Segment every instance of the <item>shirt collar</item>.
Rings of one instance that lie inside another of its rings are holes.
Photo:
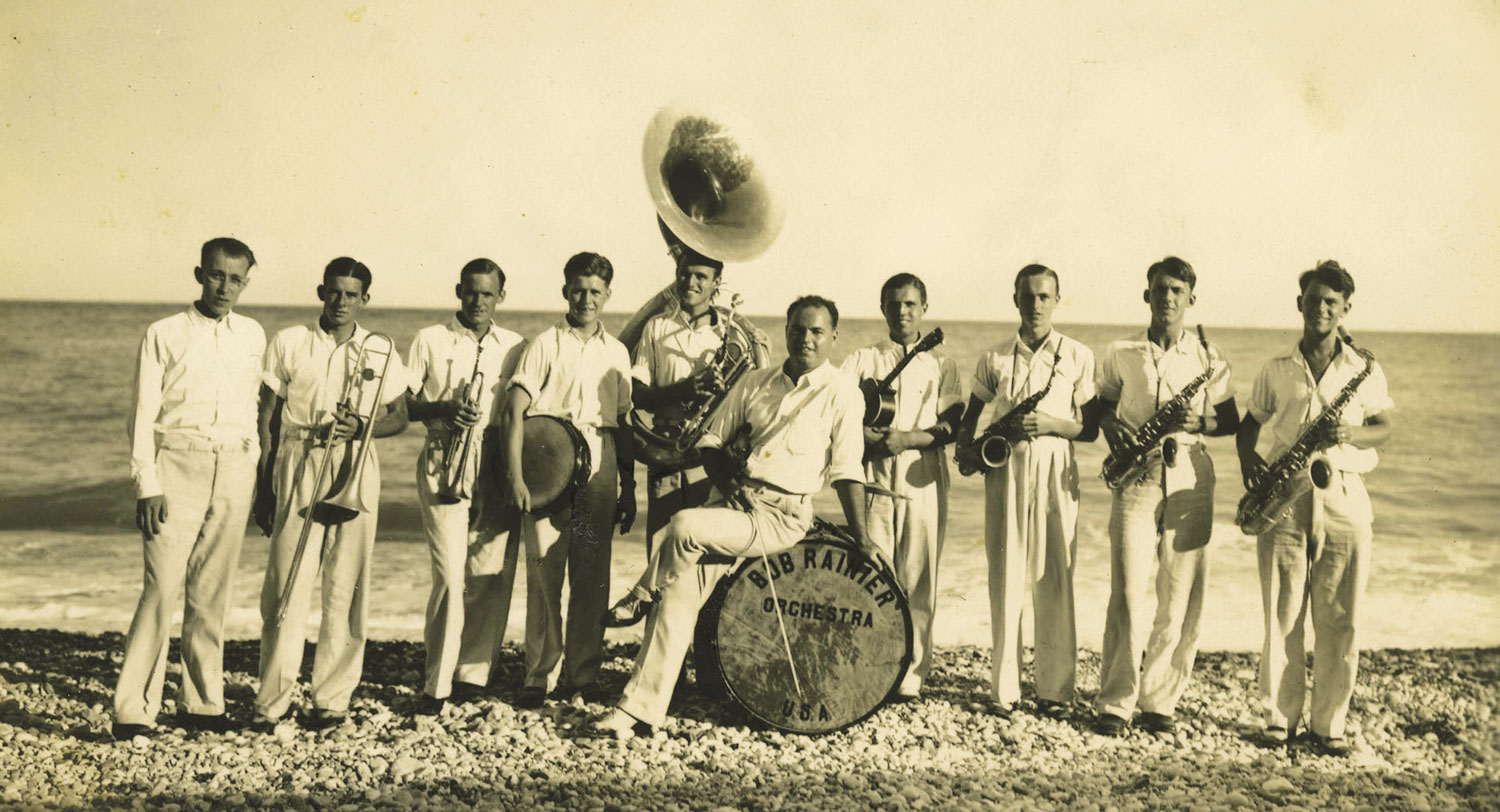
[[[489,323],[489,328],[486,332],[483,339],[479,338],[476,332],[463,324],[455,312],[450,318],[447,326],[450,331],[459,336],[466,336],[474,340],[478,343],[487,342],[497,342],[496,333],[496,326],[492,319]]]
[[[194,302],[187,307],[187,312],[190,320],[196,325],[213,328],[221,324],[233,332],[239,320],[237,314],[230,312],[220,319],[213,319],[205,316],[198,308]]]
[[[794,383],[784,370],[784,361],[775,368],[779,377],[791,384],[794,388],[805,384],[812,386],[823,384],[831,377],[837,374],[831,362],[826,359],[821,365],[806,372]]]
[[[602,323],[597,321],[595,323],[595,332],[587,338],[579,338],[565,317],[557,322],[555,326],[559,333],[559,337],[570,336],[581,343],[585,343],[595,340],[603,341],[606,333]]]
[[[921,342],[931,331],[927,331],[918,334],[915,340],[910,344],[902,344],[890,338],[888,333],[879,346],[883,349],[888,350],[898,350],[904,354],[910,350],[910,348]]]
[[[1060,334],[1054,326],[1035,351],[1028,347],[1020,335],[1018,331],[1011,344],[1010,352],[1029,358],[1038,353],[1051,354],[1055,352],[1060,341]]]
[[[707,325],[701,326],[694,323],[694,319],[683,309],[679,306],[675,312],[669,316],[676,322],[690,329],[703,329],[715,327],[720,323],[720,316],[717,309],[711,306],[708,311],[710,316]]]
[[[321,313],[319,317],[312,324],[312,331],[318,340],[333,342],[334,339],[331,333],[323,329],[321,325]],[[356,322],[348,343],[360,344],[370,332]]]
[[[1138,335],[1138,340],[1149,348],[1154,347],[1164,353],[1187,352],[1190,338],[1190,331],[1185,325],[1178,334],[1176,340],[1170,349],[1162,349],[1151,340],[1149,333],[1149,327],[1141,331]],[[1197,343],[1195,339],[1192,344],[1196,349]]]

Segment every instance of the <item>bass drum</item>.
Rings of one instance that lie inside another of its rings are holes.
[[[696,634],[697,674],[701,686],[711,691],[719,687],[754,717],[772,727],[795,733],[818,734],[841,730],[870,716],[896,687],[912,659],[912,624],[906,596],[889,567],[864,555],[844,531],[819,518],[808,536],[791,549],[768,556],[769,568],[758,555],[749,558],[719,584],[705,606]],[[777,619],[778,597],[801,687],[800,697],[785,651]]]
[[[545,515],[564,505],[586,482],[591,468],[590,451],[580,431],[568,421],[549,415],[533,415],[525,418],[523,424],[522,478],[531,496],[531,515]]]

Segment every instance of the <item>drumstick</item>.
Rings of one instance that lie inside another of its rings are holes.
[[[771,590],[780,632],[785,652],[788,660],[795,689],[800,701],[805,698],[802,690],[783,617],[780,603],[775,586],[775,579],[769,566],[768,556],[763,538],[758,535],[752,520],[751,531],[759,543],[763,564]]]
[[[910,501],[911,497],[906,494],[901,494],[872,482],[864,482],[864,488],[867,494],[883,496]]]

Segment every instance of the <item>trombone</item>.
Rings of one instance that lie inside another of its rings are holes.
[[[349,520],[370,509],[363,501],[359,486],[362,472],[371,445],[374,423],[380,409],[385,380],[395,353],[393,340],[384,333],[370,333],[362,343],[352,372],[347,375],[336,412],[352,413],[361,421],[356,435],[348,439],[346,460],[338,470],[331,470],[335,455],[344,443],[328,442],[319,464],[311,490],[314,499],[323,491],[325,476],[331,476],[327,496],[312,503],[303,513],[303,524],[287,578],[278,601],[277,626],[284,621],[314,522],[323,524],[325,546],[329,527]],[[288,491],[295,494],[310,451],[298,471],[298,482],[293,482]],[[373,397],[365,398],[365,386],[372,381],[376,382]],[[370,403],[365,413],[357,410],[363,403]],[[378,372],[372,361],[375,356],[380,356]]]
[[[444,449],[443,466],[439,473],[440,483],[436,496],[438,502],[445,504],[456,504],[472,497],[472,478],[467,476],[471,461],[476,457],[471,451],[476,426],[470,426],[459,431],[454,431]],[[475,367],[465,393],[465,401],[470,404],[477,404],[484,390],[484,374],[479,369],[482,347],[476,354]]]

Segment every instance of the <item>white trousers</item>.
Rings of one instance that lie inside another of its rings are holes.
[[[702,467],[698,466],[679,471],[648,471],[647,483],[646,550],[648,558],[653,550],[660,545],[665,530],[672,517],[681,510],[705,505],[711,500],[715,492]]]
[[[179,711],[213,716],[224,712],[222,661],[225,615],[231,599],[233,576],[239,562],[253,490],[258,453],[253,447],[216,451],[205,445],[201,450],[160,450],[155,458],[168,512],[160,533],[143,543],[144,585],[128,634],[114,699],[114,719],[121,724],[153,724],[160,709],[173,613],[181,591],[184,595],[181,648],[183,665]]]
[[[949,474],[946,455],[941,448],[908,451],[868,462],[864,469],[869,480],[906,498],[869,495],[867,514],[867,531],[870,539],[892,563],[898,581],[907,594],[913,629],[912,663],[898,687],[898,693],[907,696],[917,696],[930,671],[933,657],[932,636],[938,592],[937,583],[938,568],[946,527]]]
[[[692,642],[700,609],[717,584],[738,562],[705,564],[700,560],[706,555],[737,557],[753,555],[771,554],[792,548],[805,537],[813,521],[811,497],[751,488],[746,491],[753,505],[750,513],[717,505],[680,511],[671,519],[661,545],[653,552],[646,571],[633,589],[637,594],[656,593],[657,602],[647,619],[641,652],[617,707],[637,719],[655,726],[663,723],[687,651]]]
[[[1014,445],[1008,466],[986,473],[985,532],[993,642],[992,699],[1005,708],[1019,701],[1023,611],[1030,593],[1034,635],[1036,693],[1040,699],[1067,703],[1074,698],[1076,671],[1076,626],[1073,584],[1079,492],[1078,474],[1071,441],[1049,437]]]
[[[1138,704],[1141,711],[1171,715],[1186,688],[1194,665],[1208,570],[1207,546],[1212,532],[1214,474],[1211,459],[1202,443],[1180,450],[1175,467],[1154,466],[1143,480],[1114,493],[1109,527],[1111,546],[1111,592],[1104,631],[1098,711],[1130,719]],[[1153,568],[1156,600],[1153,622],[1149,597]]]
[[[378,498],[367,501],[370,509],[345,522],[327,526],[304,516],[304,509],[327,494],[327,481],[319,494],[312,491],[324,449],[299,438],[284,434],[275,464],[274,477],[277,509],[270,548],[270,556],[261,595],[262,634],[260,650],[260,687],[256,700],[257,715],[274,720],[287,713],[294,695],[304,650],[306,623],[313,585],[321,570],[321,619],[310,686],[314,709],[345,711],[361,677],[366,638],[371,563],[378,515]],[[279,599],[292,572],[292,560],[305,521],[311,523],[307,547],[288,601],[284,622],[278,622]],[[363,472],[364,481],[378,483],[380,474],[375,447],[371,447]]]
[[[559,685],[573,690],[594,684],[603,658],[603,619],[608,606],[614,516],[618,493],[617,466],[612,434],[600,433],[600,453],[595,459],[595,470],[571,502],[547,516],[526,515],[521,524],[527,559],[526,672],[524,686],[548,688],[562,661]],[[561,595],[565,578],[569,587],[565,637]]]
[[[1306,620],[1310,608],[1314,635],[1314,669],[1309,729],[1316,735],[1342,737],[1356,678],[1359,655],[1357,636],[1360,604],[1368,581],[1372,541],[1372,510],[1361,476],[1337,471],[1328,488],[1310,493],[1293,503],[1292,513],[1258,537],[1259,566],[1265,622],[1265,636],[1260,665],[1260,697],[1265,724],[1289,729],[1301,722],[1306,680]]]
[[[479,434],[483,438],[472,443],[470,453],[478,456],[478,467],[472,470],[471,498],[447,505],[437,499],[447,437],[430,435],[417,461],[417,485],[418,501],[431,560],[432,578],[424,630],[426,658],[424,692],[435,699],[450,696],[453,680],[482,687],[487,684],[506,629],[517,562],[519,515],[505,503],[494,464],[499,458],[499,433],[492,429]]]

